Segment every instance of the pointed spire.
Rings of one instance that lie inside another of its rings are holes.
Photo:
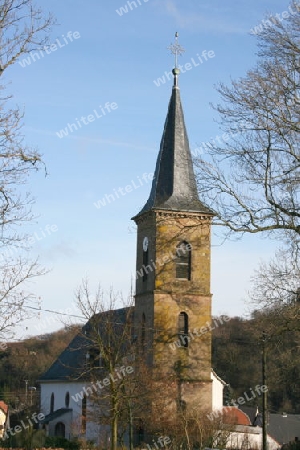
[[[185,125],[178,84],[179,69],[176,67],[172,70],[174,77],[174,83],[170,100],[158,157],[151,191],[148,201],[139,214],[146,212],[152,209],[162,209],[176,211],[182,211],[199,212],[212,215],[214,213],[199,200],[188,138]],[[177,64],[178,47],[176,42],[174,53],[176,58],[174,63]]]

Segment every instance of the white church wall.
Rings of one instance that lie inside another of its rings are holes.
[[[212,387],[212,410],[214,411],[218,410],[222,410],[223,406],[223,391],[225,383],[213,372],[215,371],[211,371]]]
[[[226,448],[231,449],[235,449],[248,448],[260,450],[262,447],[262,429],[259,427],[243,427],[245,431],[235,432],[231,432],[229,436],[227,441]],[[268,450],[278,450],[281,448],[280,444],[276,441],[270,436],[267,436]]]
[[[88,421],[87,425],[86,434],[85,438],[90,441],[93,441],[98,447],[105,448],[109,448],[110,446],[110,426],[97,424],[91,421]]]
[[[84,395],[84,390],[89,385],[76,382],[53,382],[49,383],[41,383],[41,411],[45,416],[50,413],[51,401],[51,395],[54,394],[54,407],[53,411],[63,408],[67,408],[72,409],[72,413],[68,413],[50,422],[48,427],[49,435],[54,436],[55,425],[59,422],[64,422],[66,429],[65,437],[69,439],[75,437],[85,438],[87,440],[91,440],[98,444],[103,443],[108,443],[109,441],[110,432],[109,427],[100,425],[93,422],[89,416],[92,406],[87,395],[87,415],[86,432],[83,434],[82,427],[82,399]],[[67,392],[69,395],[69,406],[67,406],[66,399]],[[90,393],[87,389],[87,394]]]
[[[61,408],[68,408],[73,409],[75,415],[81,414],[81,401],[77,402],[72,397],[79,398],[75,396],[80,393],[85,385],[81,383],[75,382],[70,383],[68,382],[58,382],[56,383],[52,382],[50,383],[41,383],[41,412],[45,415],[49,414],[50,412],[51,395],[54,394],[54,411],[55,411]],[[66,395],[69,391],[69,406],[66,405]]]
[[[53,411],[63,408],[73,409],[71,414],[66,414],[50,422],[48,428],[50,437],[54,435],[55,425],[59,422],[63,422],[65,426],[65,437],[69,439],[75,436],[78,436],[78,429],[81,433],[82,411],[82,401],[78,395],[82,392],[84,385],[81,383],[74,382],[70,383],[64,382],[58,382],[56,383],[53,382],[49,383],[41,383],[41,411],[45,416],[50,413],[51,403],[51,397],[54,393],[54,406]],[[67,393],[69,393],[69,406],[67,402]],[[74,398],[80,400],[75,402]]]

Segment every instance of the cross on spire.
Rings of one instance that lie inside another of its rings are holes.
[[[175,34],[175,42],[168,47],[166,48],[170,50],[173,55],[175,55],[175,69],[179,68],[178,67],[178,55],[180,55],[185,52],[185,50],[178,42],[178,37],[179,35],[177,31]]]

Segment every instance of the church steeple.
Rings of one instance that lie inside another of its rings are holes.
[[[138,215],[156,208],[174,211],[178,211],[199,212],[207,214],[212,214],[214,213],[199,200],[192,160],[180,96],[180,90],[178,84],[178,76],[180,72],[177,66],[178,45],[176,41],[174,54],[176,55],[175,63],[175,67],[172,72],[174,76],[174,82],[163,133],[153,181],[149,199]]]
[[[177,405],[186,405],[191,408],[195,405],[202,405],[209,411],[212,406],[211,361],[211,333],[209,329],[203,335],[199,334],[191,336],[192,330],[203,330],[211,320],[210,263],[210,229],[213,212],[199,201],[189,144],[185,125],[178,84],[179,70],[177,66],[177,57],[182,50],[178,43],[176,34],[176,42],[172,48],[175,55],[174,82],[155,172],[155,176],[149,198],[142,210],[133,218],[137,225],[136,292],[134,321],[138,345],[148,364],[154,368],[157,378],[161,376],[176,380],[176,391],[171,394],[172,400],[177,398]]]
[[[176,81],[178,74],[178,69],[173,69],[174,83],[170,100],[158,157],[151,191],[148,201],[140,212],[140,214],[155,208],[179,211],[190,211],[206,213],[212,213],[199,199],[197,189],[192,160],[180,97],[180,91]]]

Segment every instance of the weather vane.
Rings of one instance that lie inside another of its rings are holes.
[[[172,52],[171,53],[175,55],[175,67],[177,70],[178,66],[178,55],[180,55],[185,52],[185,50],[178,42],[178,37],[179,35],[177,31],[175,34],[175,43],[172,44],[168,47],[166,48],[168,49]]]

